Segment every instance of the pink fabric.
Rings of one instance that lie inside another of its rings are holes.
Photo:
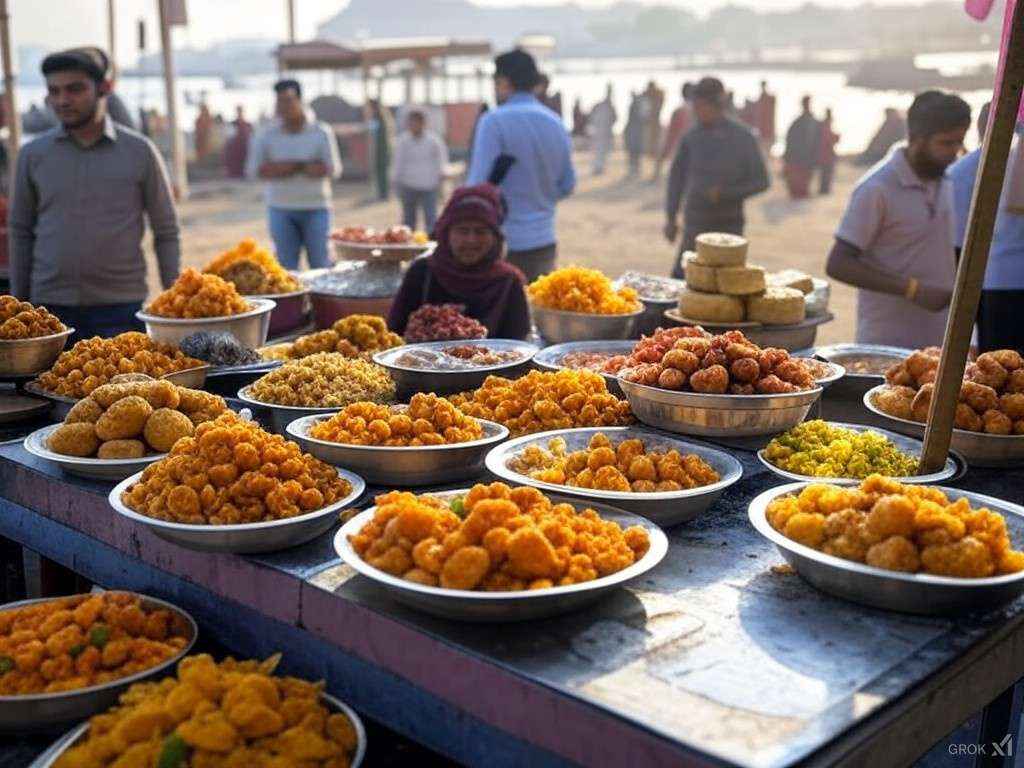
[[[993,101],[997,101],[999,94],[999,85],[1004,67],[1010,33],[1011,22],[1017,0],[1007,0],[1004,15],[1003,30],[1000,51],[1000,57],[996,79],[997,86],[993,96]],[[965,9],[968,15],[980,21],[986,20],[994,8],[995,0],[965,0]],[[1024,120],[1024,96],[1023,94],[1018,115],[1018,120]]]
[[[986,20],[993,8],[995,0],[965,0],[965,8],[968,14],[974,18],[980,21]]]

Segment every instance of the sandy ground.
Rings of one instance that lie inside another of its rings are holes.
[[[603,177],[590,174],[590,155],[577,152],[576,159],[580,180],[576,193],[558,208],[560,264],[574,263],[600,268],[613,278],[627,268],[668,275],[675,249],[662,238],[664,181],[648,181],[652,169],[646,167],[644,180],[625,178],[625,155],[616,152]],[[839,165],[832,195],[798,202],[789,200],[775,163],[772,189],[747,203],[747,234],[751,242],[751,261],[772,270],[794,267],[824,278],[824,261],[832,242],[832,235],[861,169]],[[261,186],[246,182],[208,182],[194,188],[192,197],[181,205],[184,264],[199,267],[246,236],[254,237],[269,244]],[[371,201],[367,184],[349,183],[336,188],[334,210],[335,224],[362,224],[381,227],[397,222],[400,208],[395,198],[385,202]],[[831,308],[837,319],[819,329],[818,343],[848,341],[853,339],[855,300],[854,291],[842,285],[833,285]],[[154,268],[150,269],[151,292],[156,290]]]

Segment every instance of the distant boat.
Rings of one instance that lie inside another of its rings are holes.
[[[865,61],[848,75],[847,86],[879,90],[918,91],[931,87],[940,87],[957,91],[988,90],[994,86],[995,70],[990,66],[983,66],[973,70],[953,75],[944,74],[936,68],[923,68],[917,66],[912,58],[891,58]]]

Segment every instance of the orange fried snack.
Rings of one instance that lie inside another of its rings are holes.
[[[208,654],[189,656],[178,663],[177,677],[133,685],[121,698],[118,706],[91,718],[87,733],[56,761],[58,768],[150,767],[221,766],[225,768],[348,768],[358,747],[358,734],[352,721],[344,713],[328,710],[321,697],[324,684],[273,675],[280,654],[261,662],[226,659],[218,665]]]
[[[262,522],[294,517],[320,509],[351,493],[351,484],[339,476],[334,468],[301,451],[298,445],[266,432],[255,423],[241,418],[231,411],[197,427],[193,437],[178,439],[167,458],[146,467],[140,480],[123,493],[121,502],[140,514],[181,523],[214,525]]]
[[[478,420],[464,414],[448,401],[434,394],[419,393],[413,396],[408,406],[389,406],[363,401],[347,406],[329,419],[314,425],[310,430],[310,437],[337,443],[379,446],[416,446],[454,444],[481,439],[482,428]]]
[[[221,317],[241,314],[252,309],[252,305],[241,297],[233,284],[213,274],[204,274],[192,268],[185,268],[172,286],[158,295],[145,310],[151,314],[172,318],[204,318]]]
[[[563,311],[608,315],[633,313],[642,307],[633,288],[624,287],[616,290],[608,277],[598,270],[571,265],[542,276],[529,285],[527,291],[532,303],[541,307]]]
[[[0,695],[23,695],[76,690],[124,678],[158,665],[177,654],[186,644],[188,627],[178,625],[173,614],[165,609],[144,608],[138,596],[128,593],[112,591],[64,598],[0,611]]]
[[[202,366],[203,362],[185,355],[172,346],[155,342],[141,332],[126,332],[111,338],[94,337],[81,340],[60,355],[49,370],[38,377],[41,388],[53,393],[74,398],[86,398],[96,389],[120,374],[141,373],[156,378],[174,372]]]
[[[451,396],[450,400],[467,415],[504,424],[516,436],[540,431],[578,427],[623,426],[632,422],[632,415],[628,403],[609,393],[604,378],[596,373],[584,370],[563,370],[555,372],[533,371],[515,381],[490,375],[479,389]]]
[[[287,272],[273,255],[251,238],[245,238],[236,245],[207,264],[203,271],[210,274],[214,274],[234,284],[237,291],[244,295],[262,295],[288,293],[299,290],[301,285],[292,275]]]
[[[645,528],[638,526],[623,529],[616,523],[601,519],[592,508],[578,512],[569,504],[554,504],[537,489],[496,484],[474,486],[465,497],[446,504],[435,498],[396,491],[377,497],[374,518],[350,538],[354,550],[371,566],[413,582],[452,589],[494,591],[513,591],[561,586],[585,582],[620,571],[641,559],[651,545]]]
[[[404,343],[402,337],[388,330],[385,320],[381,316],[361,314],[355,314],[339,319],[328,329],[299,337],[287,350],[287,359],[300,359],[314,354],[328,352],[337,352],[349,357],[358,357],[369,358],[375,352],[400,346]]]
[[[35,338],[52,335],[65,330],[65,325],[43,306],[34,306],[28,302],[20,301],[12,295],[0,295],[0,340],[10,340]]]
[[[620,441],[616,446],[604,433],[597,433],[591,439],[586,449],[568,452],[563,437],[550,440],[548,449],[536,444],[528,446],[507,464],[510,469],[540,481],[562,485],[608,491],[631,492],[652,492],[675,491],[708,485],[720,479],[719,473],[695,454],[680,455],[678,451],[648,451],[643,441],[634,438]]]
[[[1024,571],[1024,552],[1012,549],[1003,515],[985,508],[972,508],[966,498],[951,502],[939,488],[903,484],[879,475],[870,475],[856,489],[817,484],[805,487],[798,496],[786,496],[775,499],[768,506],[766,516],[772,527],[797,542],[837,557],[891,570],[966,578],[985,577]]]

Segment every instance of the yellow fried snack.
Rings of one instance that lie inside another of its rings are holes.
[[[103,442],[99,447],[97,451],[97,458],[104,459],[129,459],[140,458],[144,456],[146,452],[146,444],[140,440],[134,439],[116,439]]]
[[[89,396],[95,389],[109,382],[116,375],[128,373],[144,373],[155,378],[170,373],[204,365],[201,361],[185,356],[173,346],[154,342],[143,333],[127,332],[111,338],[92,337],[78,342],[59,356],[49,371],[40,375],[38,382],[43,389],[53,393],[78,399]]]
[[[818,484],[806,486],[799,494],[777,498],[768,505],[766,517],[772,527],[795,541],[834,556],[891,570],[966,578],[984,577],[1024,571],[1024,552],[1013,550],[1003,515],[985,508],[974,508],[963,498],[953,502],[938,488],[902,484],[877,474],[869,476],[856,489]]]
[[[261,295],[286,293],[299,290],[300,286],[297,280],[287,272],[273,255],[250,238],[245,238],[232,248],[214,259],[204,267],[204,272],[214,274],[234,284],[239,293],[245,295]]]
[[[564,438],[556,438],[550,441],[546,449],[540,445],[530,445],[509,460],[508,467],[516,472],[547,483],[609,491],[632,492],[655,492],[674,491],[698,487],[717,482],[720,478],[719,473],[695,454],[681,455],[677,450],[661,451],[648,450],[643,441],[633,438],[614,443],[603,433],[597,433],[590,439],[587,449],[568,452]]]
[[[148,419],[154,410],[145,399],[136,395],[131,395],[113,402],[105,411],[95,424],[95,431],[100,440],[106,441],[133,438],[142,434]]]
[[[94,424],[100,417],[103,413],[104,409],[91,397],[87,397],[77,402],[69,411],[64,420],[64,424],[70,424],[84,422]]]
[[[100,441],[96,434],[94,424],[87,422],[78,422],[69,424],[63,424],[51,433],[47,440],[47,447],[53,452],[71,456],[82,457],[94,456],[99,446]]]
[[[788,471],[808,476],[861,479],[876,473],[892,477],[907,477],[917,473],[918,459],[903,452],[888,438],[874,431],[857,431],[840,427],[821,420],[812,420],[800,424],[772,440],[765,449],[764,457],[775,466]]]
[[[172,286],[158,295],[145,310],[151,314],[174,318],[205,318],[229,316],[241,314],[252,309],[252,305],[240,296],[234,285],[215,275],[202,273],[192,268],[185,268]]]
[[[12,295],[0,295],[0,339],[7,340],[34,338],[53,335],[65,330],[64,324],[43,306],[34,306],[28,302],[20,301]]]
[[[55,762],[58,768],[148,768],[217,766],[228,768],[348,768],[359,744],[354,724],[342,713],[329,711],[321,698],[323,684],[273,675],[279,655],[261,662],[226,660],[218,664],[207,654],[189,656],[178,663],[177,676],[156,682],[134,684],[121,698],[120,705],[92,718],[86,735]]]
[[[169,452],[177,440],[183,437],[190,437],[194,432],[194,425],[187,415],[179,411],[168,408],[161,408],[154,411],[146,421],[143,434],[146,443],[157,452]]]
[[[376,352],[399,346],[404,343],[402,337],[389,330],[383,317],[364,314],[357,314],[344,317],[338,320],[328,329],[301,336],[292,345],[278,345],[263,353],[265,357],[276,359],[298,359],[319,353],[336,352],[348,357],[362,357],[367,360]]]
[[[249,386],[248,393],[251,397],[262,402],[291,406],[308,407],[345,406],[359,401],[384,402],[393,399],[395,392],[395,382],[384,368],[359,358],[349,358],[337,353],[319,353],[297,360],[291,361],[269,372]]]
[[[124,678],[158,665],[176,655],[187,644],[189,628],[166,609],[144,607],[137,595],[109,590],[102,593],[61,598],[0,611],[0,695],[22,695],[75,690]]]
[[[571,265],[541,276],[527,287],[531,303],[544,308],[565,311],[596,314],[628,314],[639,310],[642,306],[634,289],[626,287],[615,289],[608,277],[598,270]]]
[[[369,564],[388,573],[418,583],[454,589],[493,591],[514,591],[568,585],[588,581],[620,571],[641,559],[651,545],[647,531],[639,525],[623,529],[616,523],[602,519],[591,508],[578,512],[569,504],[555,504],[537,489],[496,484],[474,486],[466,496],[447,504],[433,497],[396,491],[377,497],[374,517],[349,539],[354,549]]]
[[[138,482],[123,492],[122,502],[136,512],[155,518],[190,524],[226,524],[249,523],[290,518],[320,509],[351,493],[351,484],[339,476],[334,468],[301,451],[298,445],[266,432],[253,422],[245,420],[229,411],[216,419],[199,425],[193,436],[178,439],[166,458],[147,467]]]
[[[629,404],[609,393],[604,378],[595,372],[582,370],[562,370],[555,372],[533,371],[515,381],[490,375],[479,389],[451,396],[450,400],[467,415],[504,424],[516,436],[540,431],[578,427],[623,426],[632,422]]]
[[[482,427],[477,420],[462,413],[449,402],[433,394],[419,393],[413,396],[408,406],[389,406],[366,402],[358,402],[348,406],[327,420],[314,425],[309,432],[311,437],[338,443],[381,446],[416,446],[460,443],[480,439],[482,435]]]

